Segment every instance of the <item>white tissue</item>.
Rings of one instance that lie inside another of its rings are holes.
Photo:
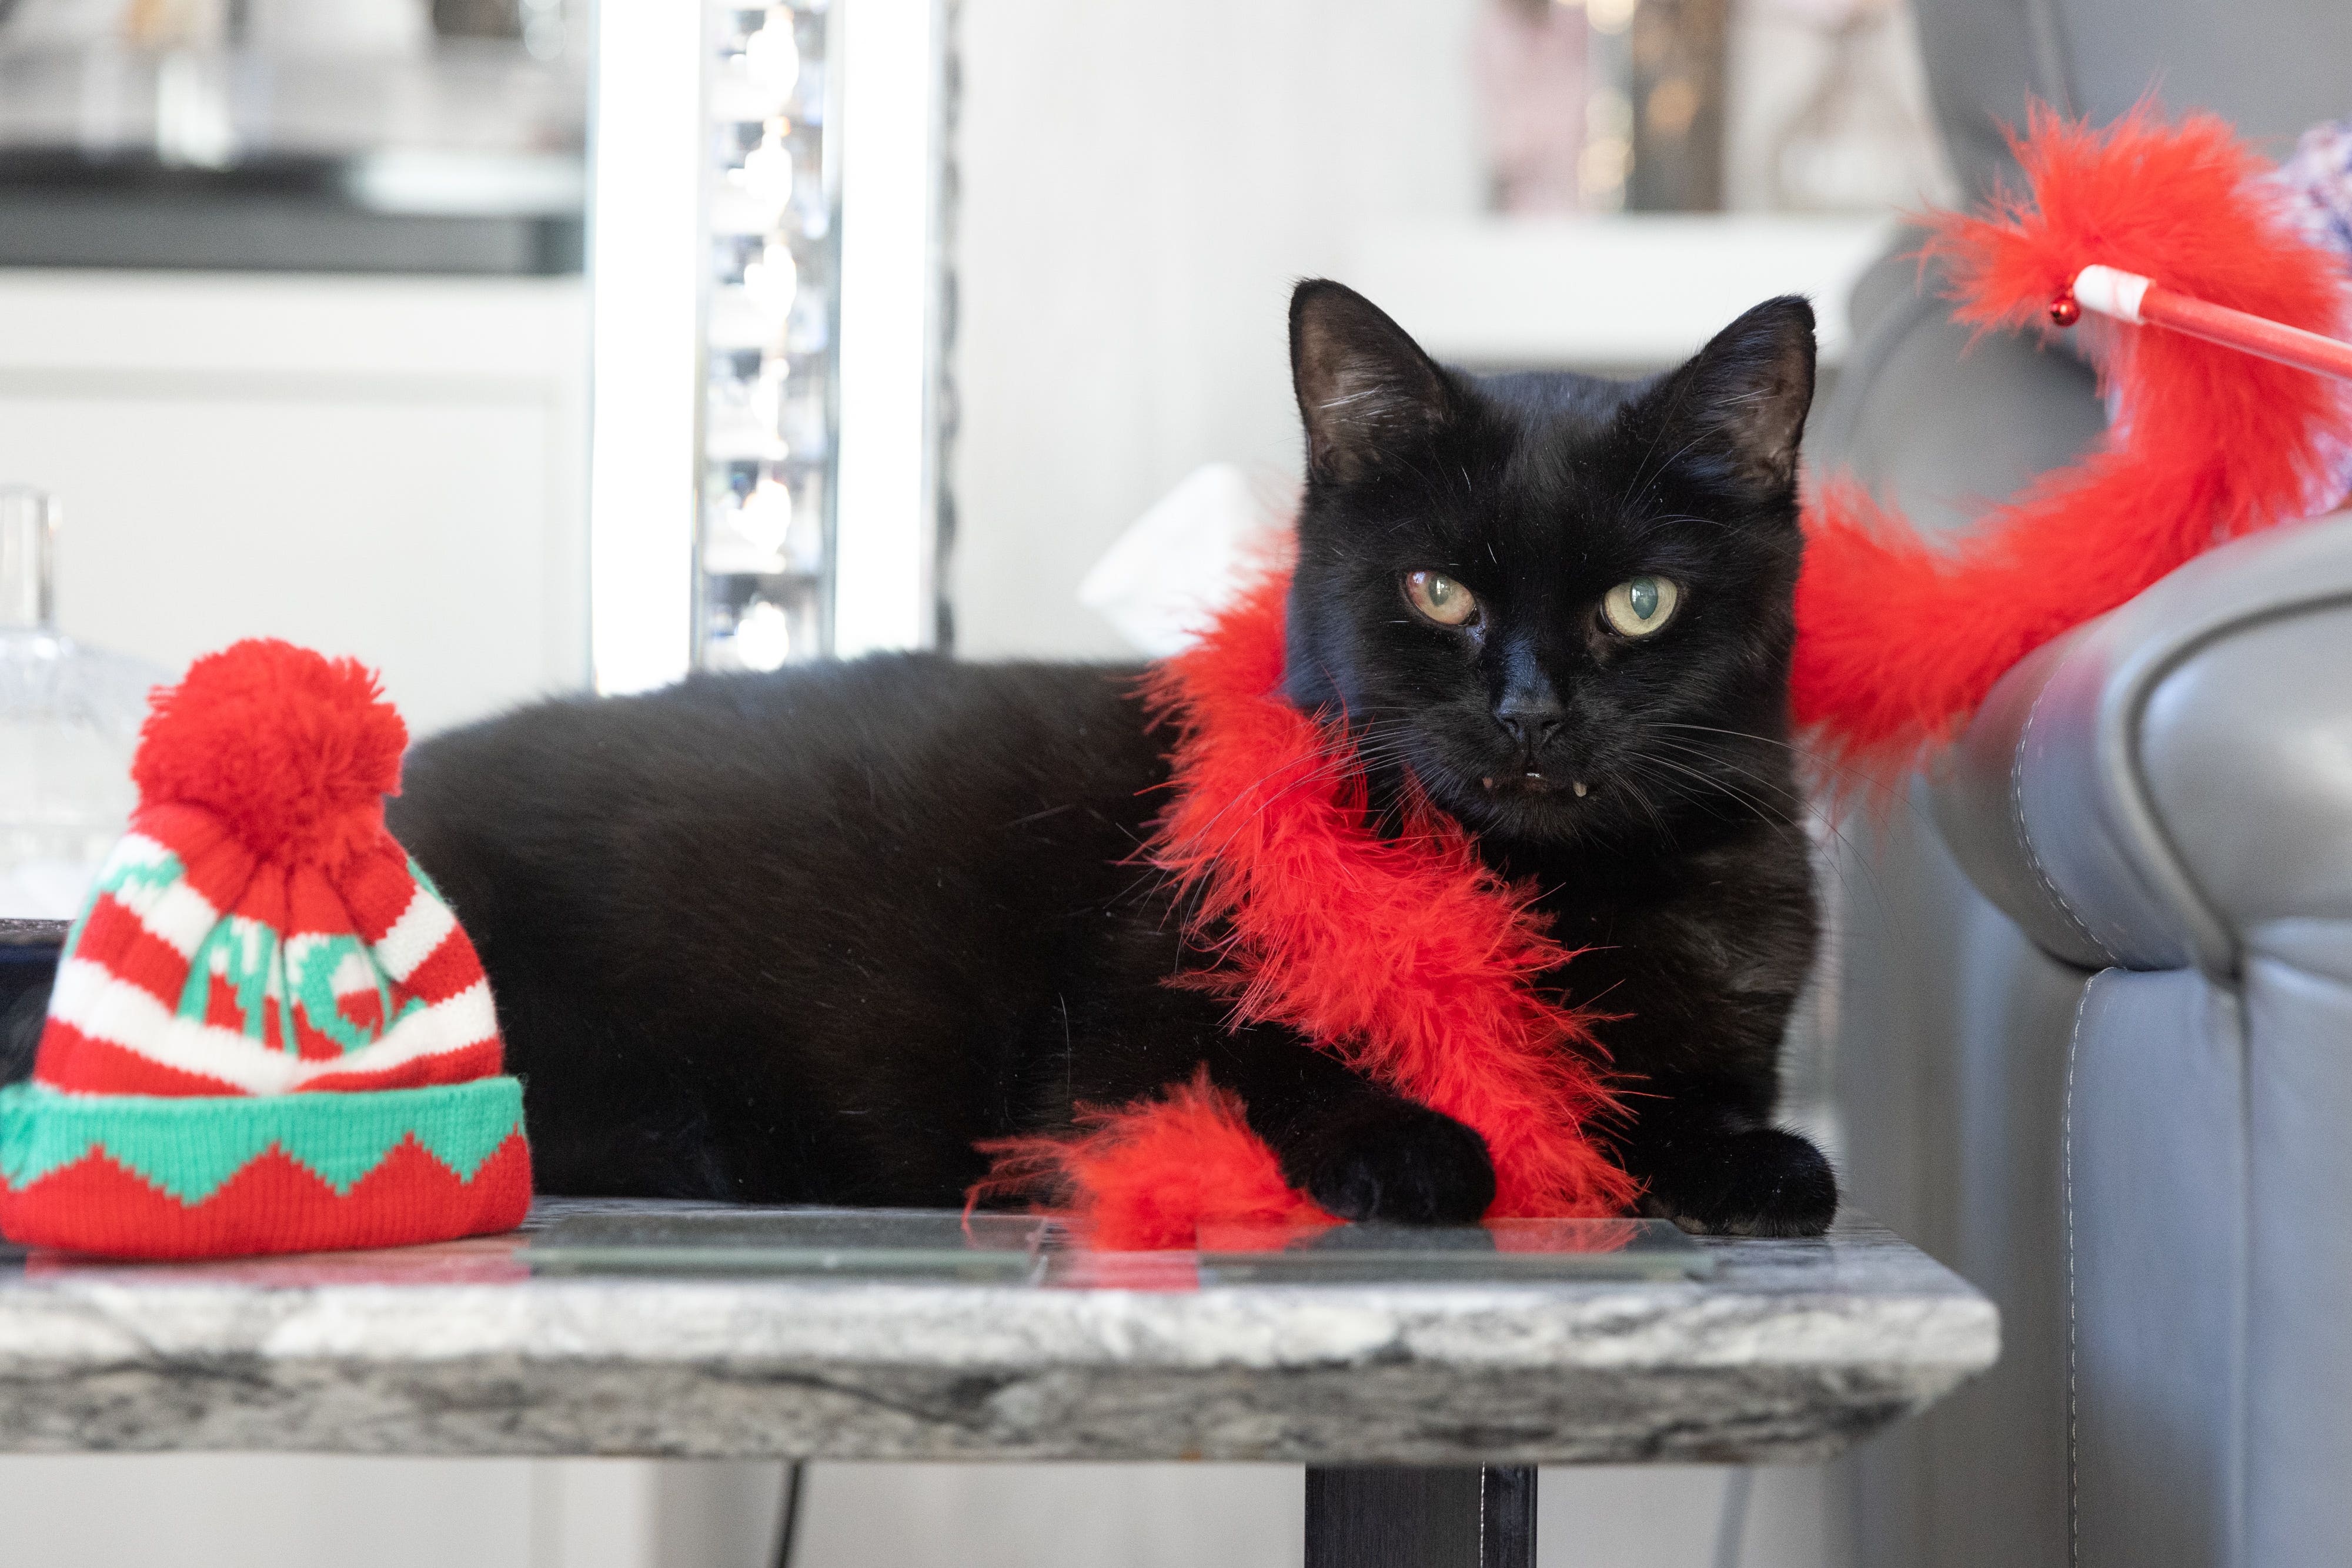
[[[1296,486],[1254,479],[1233,463],[1211,463],[1192,471],[1125,530],[1087,575],[1076,591],[1080,603],[1100,614],[1135,648],[1152,658],[1166,657],[1191,645],[1215,612],[1271,559],[1296,512]]]

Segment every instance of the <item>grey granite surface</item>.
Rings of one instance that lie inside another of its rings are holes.
[[[1822,1458],[1936,1400],[1995,1359],[1996,1310],[1963,1281],[1879,1227],[1850,1219],[1821,1241],[1715,1241],[1716,1272],[1705,1281],[1533,1285],[1192,1286],[1180,1261],[1136,1276],[1170,1288],[1058,1288],[772,1280],[528,1278],[508,1237],[384,1252],[192,1265],[99,1265],[44,1258],[0,1261],[0,1450],[246,1449],[425,1454],[1466,1463],[1782,1461]]]

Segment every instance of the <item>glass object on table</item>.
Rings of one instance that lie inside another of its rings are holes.
[[[95,871],[123,828],[135,799],[129,768],[149,689],[165,675],[148,664],[79,644],[58,630],[54,611],[54,561],[58,512],[52,498],[35,489],[0,486],[0,918],[59,919],[76,915]]]
[[[560,1216],[533,1234],[520,1256],[533,1273],[546,1275],[637,1274],[917,1280],[1022,1285],[1035,1283],[1043,1270],[1050,1223],[1036,1216],[886,1209],[709,1207],[647,1204],[602,1213],[592,1207]]]
[[[1458,1226],[1260,1222],[1205,1222],[1199,1228],[1200,1278],[1203,1287],[1250,1284],[1534,1284],[1599,1281],[1677,1281],[1712,1274],[1715,1257],[1666,1219],[1632,1218],[1501,1218]]]

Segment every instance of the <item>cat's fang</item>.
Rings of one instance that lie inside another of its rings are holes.
[[[1588,793],[1588,786],[1581,780],[1572,782],[1572,789],[1575,796],[1580,799],[1585,797]]]

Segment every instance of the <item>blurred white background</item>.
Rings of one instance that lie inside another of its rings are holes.
[[[1076,584],[1119,530],[1199,464],[1225,459],[1275,476],[1296,476],[1299,442],[1288,383],[1286,304],[1297,277],[1339,273],[1355,226],[1383,216],[1465,216],[1482,207],[1486,189],[1468,63],[1475,4],[1463,0],[1208,0],[1181,7],[1041,0],[974,0],[966,7],[958,374],[963,419],[953,480],[961,520],[952,563],[959,649],[975,655],[1116,656],[1128,651],[1105,623],[1076,607]]]

